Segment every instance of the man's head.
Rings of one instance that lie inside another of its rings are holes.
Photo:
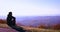
[[[12,12],[8,12],[10,13],[8,14],[12,16]]]

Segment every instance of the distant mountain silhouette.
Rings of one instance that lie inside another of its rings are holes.
[[[42,24],[45,24],[46,26],[51,25],[58,24],[59,23],[60,25],[60,16],[38,16],[34,17],[32,16],[30,17],[23,17],[25,18],[21,17],[22,18],[18,17],[17,18],[17,23],[19,23],[19,22],[23,24],[23,25],[30,26],[35,26],[33,27],[38,26]]]

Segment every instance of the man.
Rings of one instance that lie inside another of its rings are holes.
[[[16,25],[15,21],[16,23],[15,18],[15,17],[12,16],[12,12],[9,12],[8,16],[7,17],[7,24],[10,26]]]
[[[12,12],[9,12],[8,16],[7,14],[7,25],[16,30],[20,32],[25,32],[25,29],[24,31],[22,27],[18,27],[15,22],[16,22],[15,17],[12,16]]]

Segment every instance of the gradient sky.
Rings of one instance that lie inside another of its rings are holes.
[[[13,12],[13,16],[52,16],[56,15],[59,16],[60,14],[60,0],[0,0],[0,16],[6,16],[10,10],[11,11]]]

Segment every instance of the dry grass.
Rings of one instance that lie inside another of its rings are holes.
[[[60,32],[60,30],[58,30],[48,29],[36,28],[32,27],[20,26],[22,27],[28,32]],[[7,24],[0,24],[0,28],[10,28],[11,29]]]
[[[44,29],[31,29],[28,31],[35,32],[60,32],[60,30],[56,30]]]
[[[60,32],[60,30],[59,30],[47,29],[38,28],[28,27],[23,28],[25,29],[29,32]]]

